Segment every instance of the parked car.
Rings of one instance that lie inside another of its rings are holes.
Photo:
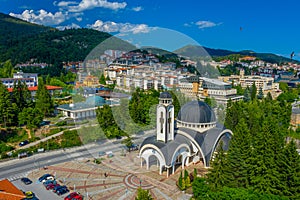
[[[69,195],[64,198],[64,200],[71,200],[77,196],[78,196],[78,193],[77,192],[73,192],[69,194]]]
[[[72,200],[83,200],[83,196],[82,195],[78,195],[74,197],[73,196]]]
[[[69,192],[68,188],[66,187],[61,187],[63,188],[59,188],[56,192],[56,194],[61,195],[65,194],[65,193]]]
[[[29,178],[25,177],[24,177],[20,179],[22,180],[21,181],[26,185],[28,185],[32,183],[32,182]]]
[[[41,182],[43,181],[46,182],[43,180],[48,180],[52,178],[47,179],[49,178],[47,177],[54,177],[50,174],[45,174],[38,179],[40,183]]]
[[[30,199],[34,197],[34,195],[32,191],[27,191],[25,192],[26,198]]]
[[[47,190],[51,190],[55,188],[56,187],[60,186],[60,184],[56,183],[51,183],[47,185],[46,188]]]
[[[50,180],[52,179],[48,180],[47,179],[44,183],[43,181],[43,184],[45,187],[50,184],[56,184],[57,183],[56,180]]]
[[[42,184],[43,183],[48,180],[50,180],[54,181],[55,180],[54,176],[49,176],[47,177],[45,178],[47,179],[42,180]]]
[[[106,155],[106,152],[102,151],[99,152],[99,157],[102,157]]]
[[[30,143],[29,142],[28,140],[23,140],[25,141],[21,141],[19,144],[20,147],[24,146]]]
[[[116,136],[116,139],[120,140],[121,138],[122,140],[122,136]]]
[[[52,191],[55,193],[60,189],[63,188],[68,188],[65,186],[58,186],[54,187]]]
[[[19,160],[21,158],[29,157],[28,156],[27,152],[21,152],[23,153],[19,153],[18,156]]]

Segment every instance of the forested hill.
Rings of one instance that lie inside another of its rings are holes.
[[[111,38],[110,34],[90,29],[70,29],[61,31],[53,28],[33,24],[4,14],[0,14],[0,63],[10,59],[13,64],[26,62],[34,58],[36,62],[43,62],[53,64],[57,67],[64,61],[81,61],[98,45],[106,39]],[[132,49],[133,47],[128,43],[115,38],[114,37],[115,49],[121,45],[123,49]]]
[[[214,58],[217,57],[223,57],[231,55],[249,56],[253,56],[258,58],[264,61],[272,63],[282,63],[291,62],[291,59],[285,57],[270,53],[257,53],[253,51],[247,51],[249,50],[241,51],[237,52],[228,50],[220,49],[216,49],[194,45],[188,45],[174,51],[174,53],[185,56],[192,57],[197,57],[200,55],[209,55]],[[299,61],[293,60],[293,62],[298,63],[300,63]]]
[[[33,24],[17,18],[1,13],[0,14],[0,43],[1,47],[11,45],[18,38],[22,37],[26,37],[30,35],[33,35],[53,29],[53,28],[43,26],[35,24]]]

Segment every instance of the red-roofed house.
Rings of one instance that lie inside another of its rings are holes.
[[[25,198],[26,197],[21,190],[20,190],[8,180],[6,179],[0,181],[0,199],[3,200],[20,200]]]
[[[54,91],[62,92],[62,87],[56,86],[54,86],[46,85],[47,90],[49,91],[52,96],[54,93]],[[31,93],[31,95],[33,98],[36,94],[36,92],[38,88],[38,86],[33,86],[35,87],[28,87],[28,89]],[[13,88],[7,88],[10,93],[13,91]]]

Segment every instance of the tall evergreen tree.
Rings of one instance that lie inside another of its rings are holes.
[[[43,79],[41,78],[39,78],[39,82],[38,89],[36,94],[35,99],[36,102],[35,107],[40,110],[41,113],[45,116],[49,116],[53,113],[54,109],[53,100],[52,102],[51,96],[49,92],[44,84]]]
[[[232,140],[231,138],[229,149],[227,155],[227,165],[228,169],[224,171],[226,172],[224,173],[228,173],[229,181],[230,181],[228,185],[226,186],[235,187],[240,187],[247,188],[249,185],[249,179],[250,181],[249,172],[250,158],[252,154],[252,149],[250,132],[244,119],[241,119],[241,120],[236,127],[234,133]]]
[[[20,112],[25,108],[29,107],[33,105],[32,100],[31,94],[29,90],[28,89],[26,84],[19,80],[14,83],[14,85],[12,95],[12,103],[15,103],[18,107],[18,112]]]
[[[243,97],[244,102],[249,102],[251,99],[249,88],[247,87],[244,91],[244,99]]]
[[[300,199],[300,157],[297,151],[296,150],[296,146],[294,141],[291,141],[286,145],[284,149],[283,156],[281,159],[281,165],[282,163],[281,170],[281,176],[282,184],[286,184],[285,185],[286,190],[283,191],[283,195],[291,197],[294,199]]]
[[[211,163],[211,167],[212,167],[207,175],[207,182],[208,182],[211,189],[211,190],[216,191],[220,191],[224,186],[228,184],[228,181],[229,177],[227,176],[228,174],[226,170],[228,169],[227,166],[227,162],[226,155],[223,149],[223,144],[224,143],[220,142],[217,148],[217,151],[216,151],[214,160]]]
[[[137,197],[136,195],[135,200],[153,200],[153,198],[150,193],[149,190],[143,190],[143,189],[139,187],[137,191]]]
[[[282,155],[281,152],[282,147],[281,142],[276,135],[279,131],[278,126],[278,121],[271,117],[266,117],[268,118],[263,119],[261,132],[257,135],[253,144],[254,146],[254,150],[251,162],[250,175],[250,183],[254,190],[258,192],[264,192],[270,194],[282,195],[282,185],[283,185],[280,181],[280,170],[277,159]]]
[[[263,99],[264,97],[263,91],[261,86],[259,89],[259,91],[257,97],[259,99]]]
[[[250,90],[251,94],[251,100],[254,100],[256,97],[257,92],[257,88],[255,84],[255,83],[254,81]]]
[[[266,98],[267,101],[271,101],[273,99],[271,94],[272,93],[268,92]]]
[[[105,85],[106,84],[106,80],[104,74],[102,73],[100,77],[99,82],[100,84]]]
[[[10,95],[7,89],[2,83],[0,80],[0,112],[1,114],[0,119],[0,123],[4,123],[4,126],[6,126],[6,122],[7,123],[10,116],[9,115],[9,109],[11,106]]]

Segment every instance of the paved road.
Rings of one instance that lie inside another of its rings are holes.
[[[63,134],[65,130],[62,131],[57,133],[50,136],[44,138],[40,140],[36,141],[24,146],[16,148],[19,149],[26,149],[30,147],[34,146],[42,142],[44,142],[51,139],[59,136]],[[67,130],[77,130],[83,127],[91,127],[98,126],[98,124],[88,125],[82,124],[84,125],[80,125],[76,127],[73,126],[68,128],[71,128]],[[66,128],[66,126],[61,126],[63,127],[55,127],[58,128]]]
[[[105,141],[94,143],[79,147],[65,150],[65,151],[61,150],[53,152],[48,152],[37,154],[27,158],[11,160],[9,161],[0,163],[0,180],[4,178],[8,178],[10,180],[16,180],[27,175],[31,171],[35,169],[42,168],[43,166],[47,166],[65,162],[73,160],[78,159],[93,157],[97,157],[99,151],[109,151],[116,152],[120,151],[125,146],[120,142],[123,140],[111,140],[109,141]],[[144,138],[148,136],[152,132],[148,132],[142,135],[137,135],[133,137],[136,144],[141,144]]]

